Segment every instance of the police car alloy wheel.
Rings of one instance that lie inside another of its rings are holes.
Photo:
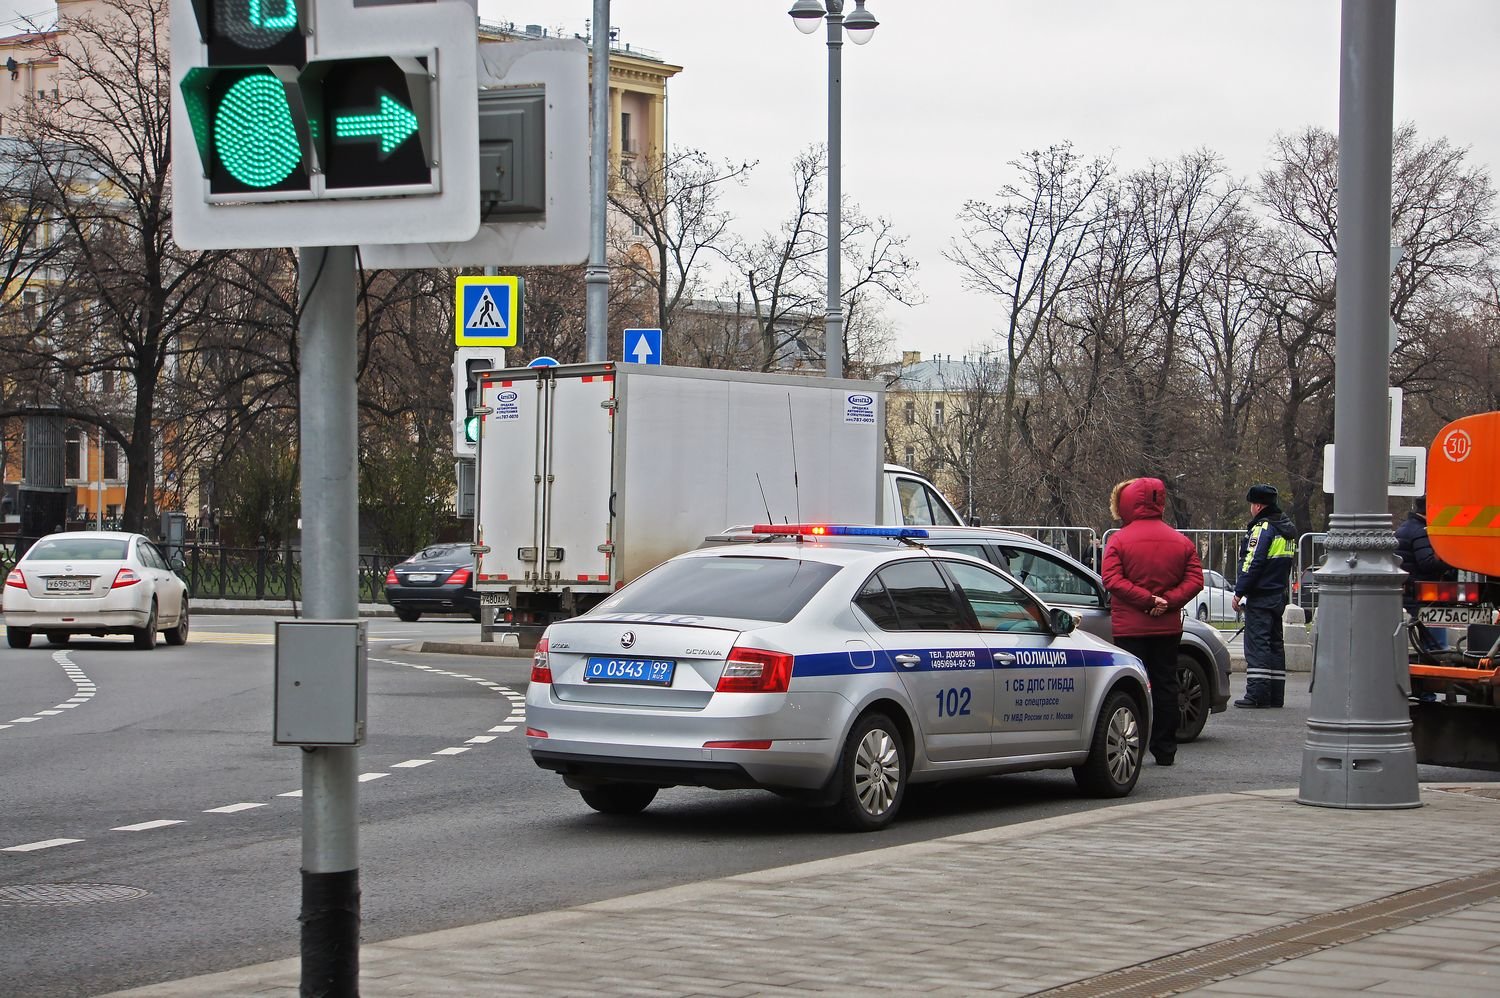
[[[845,744],[839,776],[840,786],[839,810],[845,826],[858,831],[872,831],[886,827],[894,820],[905,794],[907,767],[904,745],[899,729],[883,714],[870,714],[860,719],[854,726]]]
[[[1130,793],[1138,779],[1143,760],[1143,728],[1140,722],[1140,709],[1130,694],[1117,690],[1110,695],[1099,714],[1088,756],[1084,764],[1073,769],[1076,782],[1084,792],[1096,797],[1109,798],[1126,796]]]

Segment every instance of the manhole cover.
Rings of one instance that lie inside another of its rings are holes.
[[[1500,801],[1500,786],[1490,785],[1488,786],[1462,786],[1434,787],[1428,788],[1442,792],[1467,795],[1496,801]]]
[[[102,903],[132,900],[148,896],[150,892],[144,889],[122,885],[71,883],[56,884],[39,884],[0,886],[0,904],[50,905]]]

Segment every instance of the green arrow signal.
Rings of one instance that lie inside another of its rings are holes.
[[[378,138],[380,142],[380,153],[382,157],[387,156],[418,130],[419,122],[415,113],[388,94],[381,92],[379,100],[379,110],[373,114],[355,114],[334,117],[333,126],[335,139],[356,140]]]

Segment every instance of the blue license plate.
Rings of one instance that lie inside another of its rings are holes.
[[[635,684],[663,686],[671,685],[676,663],[670,660],[606,657],[590,657],[585,661],[584,682]]]

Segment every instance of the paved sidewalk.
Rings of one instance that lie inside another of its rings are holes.
[[[1131,804],[847,856],[362,946],[361,994],[369,998],[453,995],[684,996],[930,994],[1142,995],[1180,993],[1307,996],[1352,994],[1474,996],[1500,995],[1500,863],[1492,848],[1500,821],[1500,787],[1427,786],[1419,810],[1351,811],[1300,806],[1286,790]],[[300,965],[294,959],[120,993],[132,996],[295,996]]]

